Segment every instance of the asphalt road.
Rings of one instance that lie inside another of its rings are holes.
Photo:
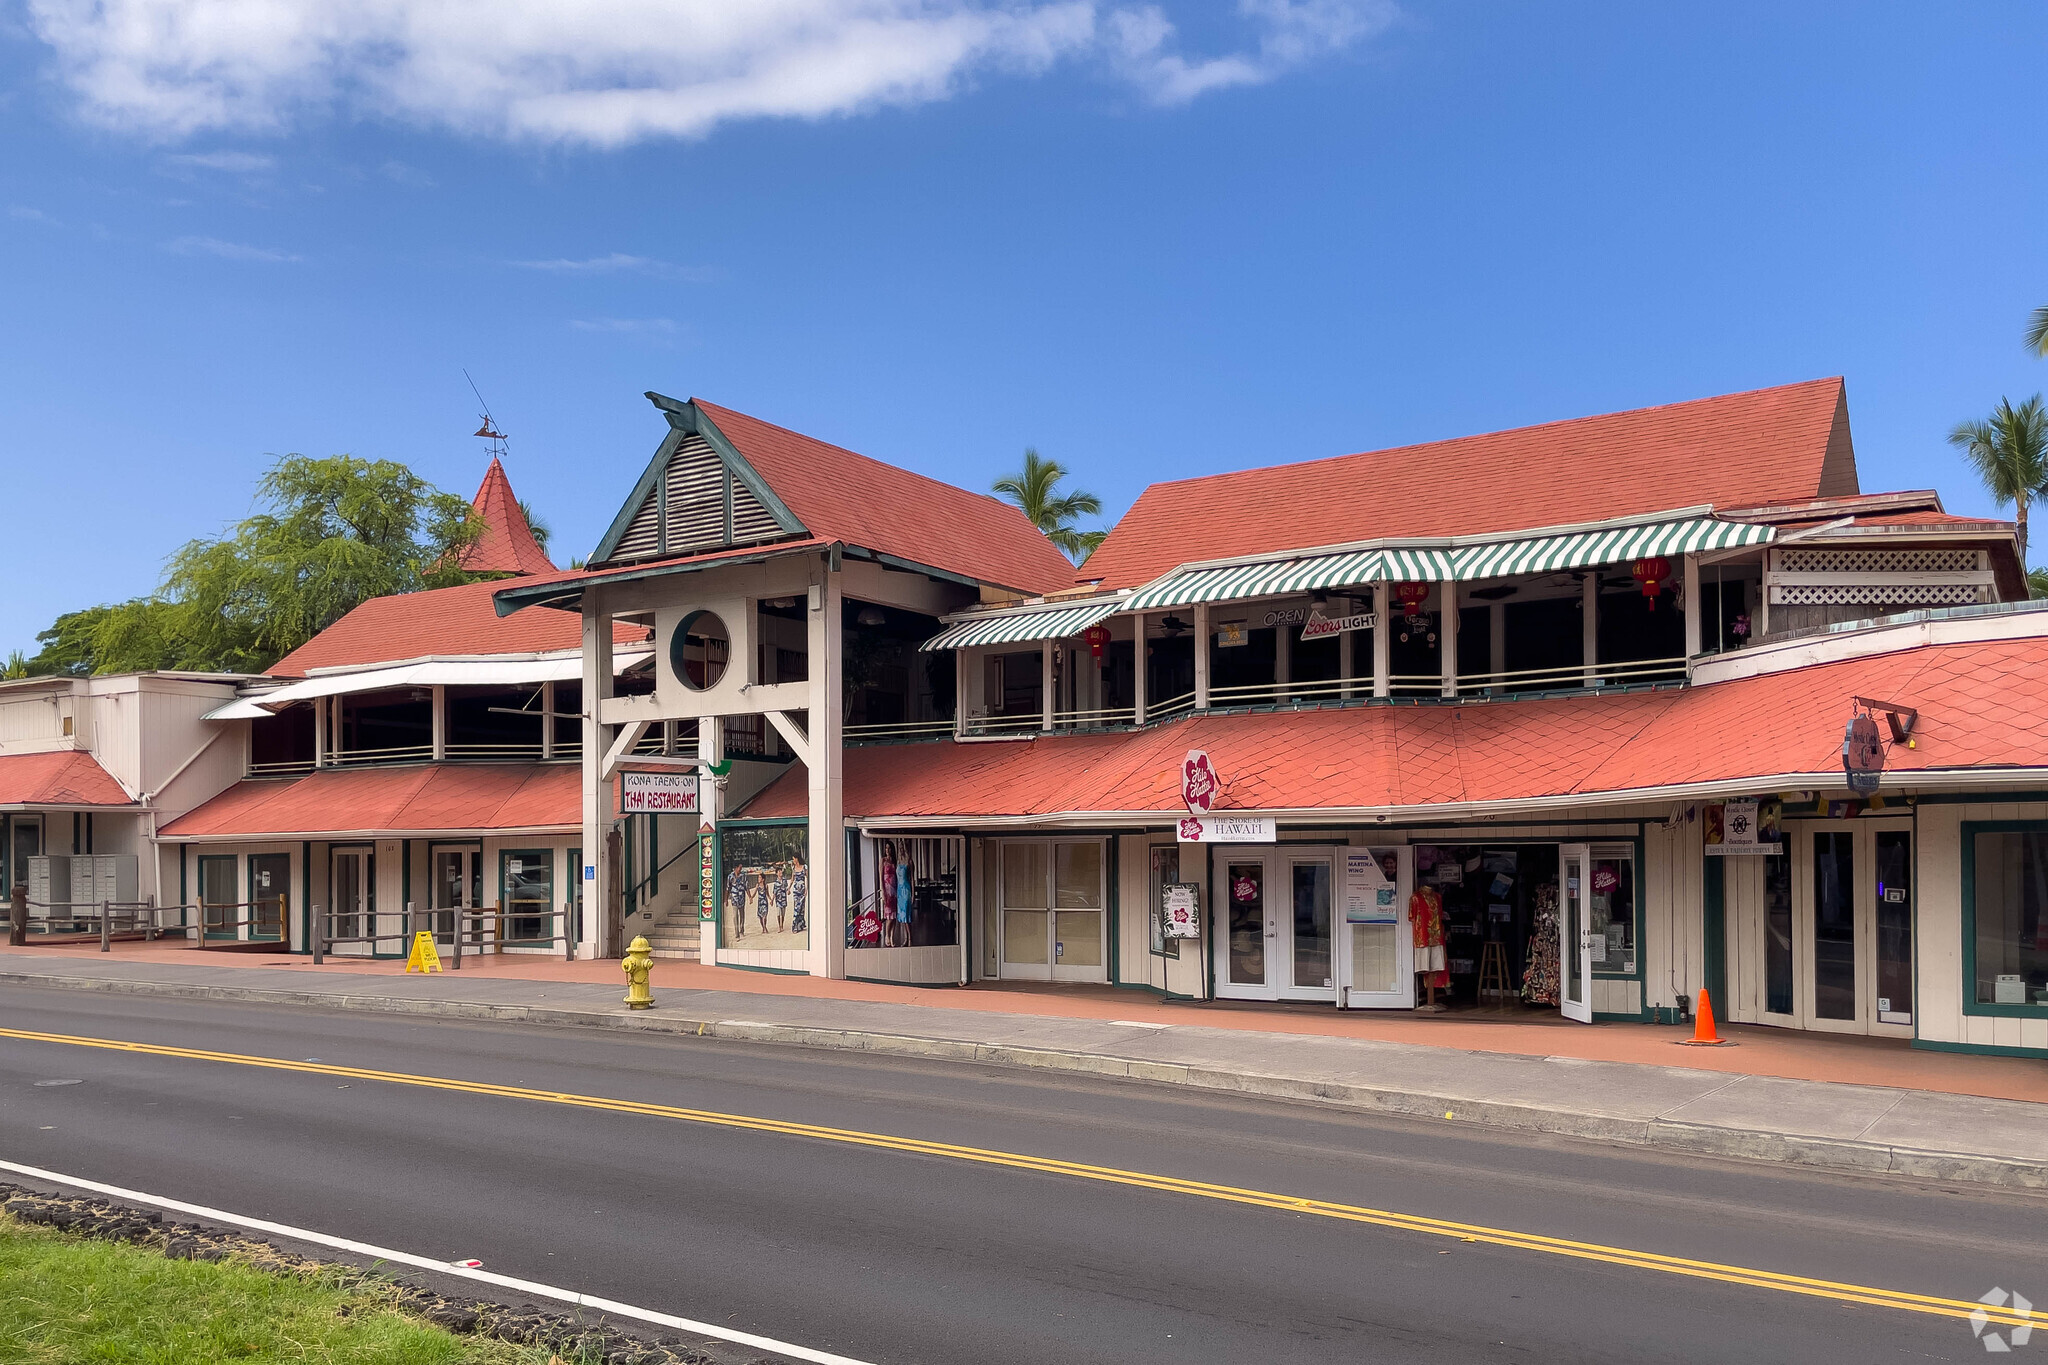
[[[877,1362],[1705,1361],[1976,1360],[1986,1353],[1964,1321],[1171,1192],[820,1139],[541,1102],[0,1037],[0,1150],[10,1160],[448,1260],[475,1257],[494,1270]],[[0,987],[0,1027],[143,1042],[626,1099],[945,1142],[1359,1205],[1585,1242],[1968,1301],[1998,1286],[2048,1306],[2048,1197],[1853,1178],[1389,1119],[1131,1083],[778,1047]]]

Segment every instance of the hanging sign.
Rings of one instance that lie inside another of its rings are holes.
[[[1849,787],[1855,792],[1866,795],[1877,792],[1885,761],[1885,751],[1874,719],[1869,714],[1858,714],[1847,723],[1842,751],[1842,760]]]
[[[1344,917],[1347,924],[1394,924],[1398,922],[1394,883],[1388,879],[1376,855],[1369,850],[1353,849],[1344,851]]]
[[[1164,937],[1178,939],[1200,937],[1199,887],[1193,883],[1170,883],[1162,886],[1162,918]]]
[[[1178,822],[1178,841],[1185,843],[1273,843],[1277,841],[1276,818],[1272,816],[1250,815],[1210,815],[1187,816]]]
[[[1364,612],[1335,618],[1325,617],[1319,613],[1311,613],[1301,632],[1300,639],[1304,641],[1317,639],[1354,631],[1376,629],[1378,622],[1377,612]]]
[[[621,813],[654,813],[693,814],[699,811],[699,783],[696,773],[626,771],[621,774]]]
[[[1703,852],[1708,856],[1776,855],[1783,851],[1782,841],[1761,839],[1762,822],[1759,801],[1750,799],[1708,804],[1705,808],[1705,840]]]
[[[1240,620],[1219,622],[1216,627],[1216,644],[1218,648],[1244,647],[1247,642],[1246,622]]]
[[[1221,782],[1206,751],[1192,748],[1187,754],[1181,769],[1181,798],[1190,815],[1201,816],[1208,813],[1221,790]]]

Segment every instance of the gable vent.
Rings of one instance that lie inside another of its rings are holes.
[[[686,434],[670,457],[655,488],[651,490],[621,538],[611,558],[618,561],[705,551],[778,539],[789,534],[746,484],[732,477],[712,446],[701,434]]]

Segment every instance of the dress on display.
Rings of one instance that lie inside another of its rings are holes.
[[[1528,945],[1527,962],[1522,991],[1525,1000],[1531,1004],[1558,1005],[1560,975],[1559,942],[1558,887],[1552,884],[1535,887],[1534,920]]]
[[[1445,946],[1441,895],[1434,887],[1423,886],[1412,894],[1409,908],[1414,950],[1414,970],[1424,975],[1424,986],[1447,988],[1450,984]]]

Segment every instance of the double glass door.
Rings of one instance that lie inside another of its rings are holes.
[[[1219,889],[1221,931],[1216,936],[1216,994],[1221,997],[1255,999],[1336,1000],[1335,849],[1254,849],[1220,846],[1215,850],[1214,883]]]
[[[1776,866],[1765,869],[1764,1022],[1823,1031],[1911,1036],[1913,1017],[1913,852],[1910,820],[1863,819],[1790,823],[1786,838],[1789,855],[1770,858]]]
[[[1063,981],[1107,982],[1107,884],[1103,842],[1096,840],[1010,840],[997,846],[1001,872],[997,887],[997,920],[1003,978]]]
[[[360,939],[373,932],[373,862],[370,848],[333,848],[331,855],[331,917],[325,934],[334,939]],[[367,955],[375,945],[365,943],[348,943],[336,947],[335,952]]]

